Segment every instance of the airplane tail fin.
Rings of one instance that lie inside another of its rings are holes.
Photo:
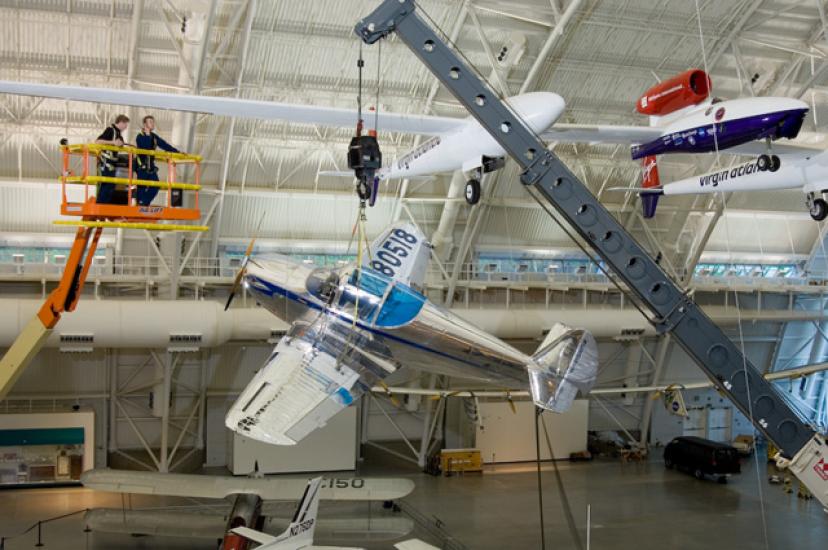
[[[643,217],[646,219],[654,218],[659,198],[663,193],[661,186],[656,158],[655,156],[647,156],[642,160],[643,172],[643,189],[640,193],[643,211]]]
[[[424,288],[426,272],[430,258],[431,245],[422,232],[415,224],[408,222],[397,222],[385,229],[372,243],[370,249],[370,255],[365,255],[363,265],[406,285],[420,289]]]
[[[290,539],[291,541],[312,543],[316,524],[322,477],[317,477],[310,480],[301,499],[291,523],[287,529],[279,539],[284,540]]]
[[[311,546],[313,542],[320,492],[323,477],[317,477],[309,480],[291,523],[281,535],[274,537],[249,528],[241,527],[234,528],[230,531],[262,545],[278,544],[280,548],[282,543],[288,541],[292,544],[296,543],[298,547]]]
[[[565,412],[569,409],[579,390],[584,394],[588,393],[596,380],[598,367],[598,353],[597,344],[591,333],[582,329],[573,329],[557,322],[551,329],[533,357],[532,364],[527,366],[532,397],[537,406],[554,412]]]

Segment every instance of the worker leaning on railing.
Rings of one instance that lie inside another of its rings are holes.
[[[142,119],[143,126],[136,138],[136,148],[150,150],[160,149],[167,152],[179,153],[179,151],[155,133],[155,118],[151,115],[147,115]],[[137,155],[135,159],[135,172],[138,180],[159,181],[158,170],[154,157],[150,155]],[[138,204],[144,206],[149,205],[158,193],[159,188],[138,185],[136,195]],[[181,190],[173,190],[173,195],[170,203],[174,206],[181,206]]]
[[[130,119],[125,115],[119,114],[111,125],[104,130],[98,137],[95,144],[113,145],[119,147],[124,146],[124,142],[122,134],[126,130]],[[118,154],[116,151],[103,150],[100,155],[99,160],[100,175],[106,177],[116,177]],[[99,204],[108,203],[113,203],[115,198],[116,185],[111,183],[100,183],[97,194],[96,202]]]

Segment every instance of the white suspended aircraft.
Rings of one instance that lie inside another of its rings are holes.
[[[227,427],[245,436],[273,444],[293,445],[390,375],[404,365],[425,371],[502,384],[528,386],[535,405],[558,413],[567,410],[578,392],[588,392],[597,374],[597,344],[589,332],[554,325],[534,356],[529,356],[432,303],[421,293],[431,247],[414,224],[398,222],[387,229],[374,242],[362,264],[334,270],[306,265],[281,256],[264,260],[246,258],[230,296],[228,307],[240,279],[259,304],[292,325],[266,362],[232,406],[225,419]]]
[[[718,102],[710,98],[710,79],[702,70],[692,69],[650,88],[636,103],[638,112],[649,116],[650,126],[628,126],[555,124],[566,108],[563,98],[552,92],[534,92],[511,97],[506,101],[536,134],[548,142],[622,143],[632,145],[632,159],[642,159],[648,169],[643,187],[658,186],[655,156],[660,154],[706,152],[726,149],[739,154],[769,153],[762,158],[771,166],[778,166],[778,159],[763,143],[753,141],[796,137],[809,107],[803,102],[786,98],[745,98]],[[484,173],[499,169],[505,163],[505,151],[473,117],[459,118],[381,112],[376,115],[379,130],[429,136],[425,142],[395,159],[377,172],[380,179],[421,177],[461,170],[469,176],[464,194],[468,203],[474,204],[480,199],[480,179]],[[0,92],[13,94],[181,111],[348,128],[357,126],[356,110],[244,99],[5,81],[0,81]],[[783,152],[785,148],[775,144],[772,151]],[[482,103],[497,98],[478,98]],[[352,175],[348,173],[332,172],[336,175]]]
[[[641,190],[639,192],[643,199],[647,197],[694,194],[704,194],[739,191],[757,191],[799,189],[805,194],[806,205],[813,220],[822,221],[828,217],[828,204],[823,196],[828,190],[828,152],[802,148],[795,154],[782,154],[782,163],[773,170],[763,160],[761,156],[743,164]]]
[[[249,544],[248,540],[231,531],[235,527],[256,526],[267,518],[272,522],[274,514],[280,512],[273,501],[293,500],[307,484],[307,480],[300,478],[266,478],[255,473],[248,477],[218,476],[98,469],[85,472],[80,479],[84,486],[98,491],[192,498],[220,499],[231,502],[231,508],[198,508],[191,512],[181,510],[146,510],[92,509],[86,513],[85,522],[94,531],[196,538],[223,539],[223,550],[245,550]],[[411,480],[399,478],[376,478],[339,477],[335,478],[318,478],[316,497],[331,500],[362,501],[386,501],[400,499],[411,493],[415,486]],[[396,516],[367,518],[326,518],[331,531],[346,533],[350,536],[395,539],[411,531],[413,524],[409,519]]]
[[[263,550],[300,550],[305,549],[328,550],[361,550],[357,548],[322,546],[317,546],[313,544],[317,520],[318,507],[322,478],[318,477],[308,481],[305,491],[300,501],[292,521],[286,530],[279,536],[272,536],[248,527],[236,527],[231,530],[234,534],[255,542],[259,544],[258,549]]]

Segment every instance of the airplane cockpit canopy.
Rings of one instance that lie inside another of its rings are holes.
[[[415,318],[424,305],[426,298],[406,285],[401,284],[371,269],[364,268],[353,270],[343,276],[343,289],[337,304],[343,309],[352,311],[356,308],[358,318],[364,322],[377,327],[396,327],[408,324]]]
[[[306,282],[306,287],[309,293],[320,300],[326,303],[330,303],[335,295],[339,282],[339,274],[333,270],[326,268],[318,268],[309,275]]]

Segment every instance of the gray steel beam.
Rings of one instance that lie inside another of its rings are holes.
[[[217,254],[223,219],[224,194],[228,176],[232,144],[235,131],[236,117],[231,119],[225,142],[224,153],[222,165],[222,175],[219,188],[219,195],[213,200],[218,202],[218,208],[214,225],[212,229],[212,237],[210,247],[210,256],[214,258]],[[238,98],[240,95],[244,72],[247,60],[252,26],[257,6],[257,0],[249,0],[242,45],[241,57],[235,83],[234,97]]]
[[[653,323],[659,332],[671,334],[697,363],[719,389],[724,392],[745,415],[755,420],[757,428],[775,443],[784,457],[793,457],[813,439],[814,431],[800,420],[774,388],[757,370],[734,344],[676,284],[590,192],[586,187],[496,96],[417,14],[413,0],[386,0],[376,10],[357,24],[355,30],[362,40],[370,45],[394,32],[441,81],[522,168],[521,181],[533,197],[546,206],[551,206],[594,251],[629,289],[631,296],[651,312]]]

